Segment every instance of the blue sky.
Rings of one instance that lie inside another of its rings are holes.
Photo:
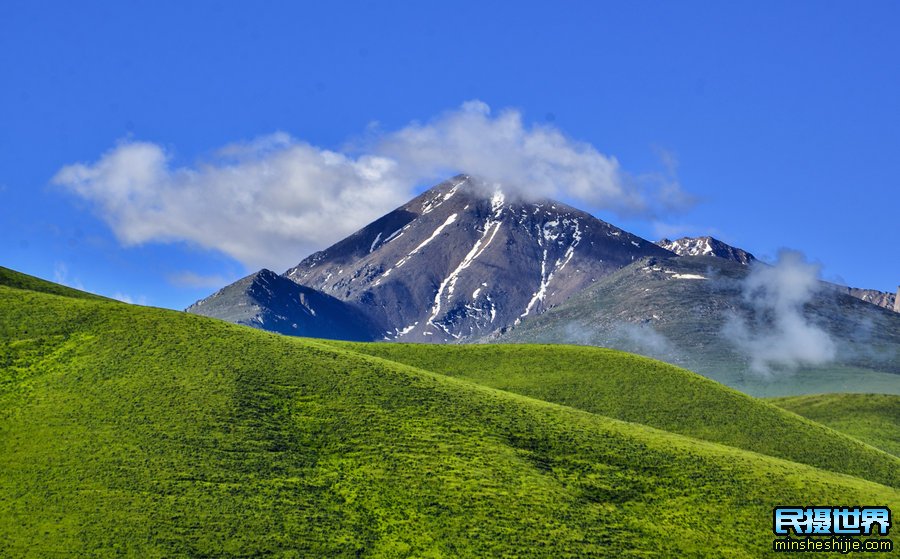
[[[708,233],[769,259],[782,247],[797,248],[822,266],[825,279],[893,292],[900,281],[898,157],[900,146],[900,5],[896,2],[569,2],[565,3],[283,2],[6,2],[0,8],[0,264],[97,292],[154,305],[180,308],[262,265],[286,267],[366,215],[364,206],[348,212],[334,228],[271,211],[282,199],[280,188],[302,190],[282,206],[290,208],[317,194],[339,200],[371,201],[376,210],[423,186],[437,169],[472,161],[463,148],[449,161],[423,161],[421,146],[409,140],[411,133],[434,132],[445,147],[449,130],[471,116],[496,133],[510,117],[524,139],[554,133],[592,169],[614,163],[609,188],[640,188],[647,207],[637,210],[609,196],[576,195],[568,185],[537,185],[643,237]],[[416,167],[387,179],[344,186],[342,173],[369,173],[370,156]],[[249,216],[234,208],[244,180],[256,181],[272,167],[278,179],[240,203],[265,205]],[[296,171],[292,162],[305,156],[323,166],[334,153],[343,159],[335,176]],[[668,186],[697,201],[694,206],[656,203]],[[292,224],[290,236],[259,229],[269,219]],[[501,146],[497,161],[520,161]],[[142,175],[127,166],[136,161],[148,170]],[[223,176],[233,178],[225,191],[218,184]],[[183,211],[155,217],[177,204]],[[510,179],[531,177],[500,169]],[[337,222],[327,206],[324,223]]]

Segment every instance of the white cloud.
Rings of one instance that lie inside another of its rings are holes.
[[[54,266],[53,282],[90,293],[94,293],[130,304],[144,305],[148,305],[148,299],[142,295],[134,297],[122,292],[116,292],[111,295],[92,290],[87,289],[77,277],[70,277],[69,268],[65,262],[57,261]]]
[[[616,325],[614,330],[614,334],[640,349],[642,353],[659,358],[664,358],[673,354],[675,350],[673,344],[664,335],[659,332],[651,325],[641,325],[623,322]]]
[[[530,198],[559,197],[571,199],[593,209],[611,210],[624,215],[649,215],[683,208],[691,204],[691,198],[683,192],[674,175],[676,165],[674,156],[667,152],[659,152],[667,172],[632,175],[623,170],[615,157],[604,155],[589,143],[572,140],[555,127],[545,124],[526,125],[519,110],[506,109],[493,117],[489,106],[479,101],[469,101],[458,110],[446,113],[424,124],[414,123],[398,131],[378,136],[367,145],[373,151],[397,161],[401,169],[415,178],[438,180],[453,172],[466,172],[503,185],[504,190]]]
[[[76,164],[62,168],[53,181],[94,202],[121,242],[127,246],[152,241],[187,241],[222,251],[251,267],[274,266],[285,268],[308,253],[342,237],[404,201],[409,194],[396,179],[386,176],[393,162],[367,155],[356,159],[291,140],[280,134],[242,145],[227,146],[212,162],[203,162],[194,167],[172,168],[169,155],[156,144],[132,142],[120,144],[92,165]]]
[[[320,148],[280,133],[222,147],[209,159],[190,166],[173,166],[172,155],[158,144],[124,141],[92,163],[65,165],[52,180],[93,203],[124,245],[135,245],[152,241],[185,241],[224,252],[253,269],[265,266],[282,271],[308,254],[333,243],[408,200],[416,185],[464,172],[501,184],[506,191],[530,197],[561,197],[594,210],[612,210],[624,215],[652,216],[685,206],[690,200],[674,178],[674,163],[667,159],[668,172],[636,175],[623,171],[615,158],[600,153],[590,144],[573,140],[549,125],[525,126],[520,112],[506,109],[494,117],[486,104],[473,100],[424,124],[414,123],[394,132],[368,131],[365,143],[339,152]]]
[[[751,369],[763,375],[769,375],[778,370],[791,370],[803,365],[819,365],[834,361],[837,352],[835,343],[828,333],[807,319],[803,313],[803,307],[823,287],[819,281],[820,267],[806,261],[800,252],[786,250],[779,253],[777,262],[772,266],[753,261],[749,274],[743,282],[742,287],[744,300],[749,303],[754,313],[753,320],[745,320],[733,314],[725,325],[724,334],[736,347],[750,359]]]

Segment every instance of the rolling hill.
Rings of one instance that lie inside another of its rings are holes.
[[[54,283],[0,266],[0,285],[22,290],[27,290],[64,296],[74,298],[110,301],[110,299],[97,295]]]
[[[850,435],[896,456],[900,456],[900,396],[881,394],[820,394],[770,399],[773,404]]]
[[[819,423],[807,420],[686,370],[655,360],[604,348],[544,345],[480,345],[432,347],[418,344],[357,344],[335,345],[499,389],[591,412],[600,415],[791,460],[900,487],[900,460],[861,444],[859,440],[833,432]],[[882,438],[892,438],[896,431],[882,421],[873,423],[872,433],[883,429]],[[877,410],[887,414],[898,399],[885,399]],[[864,423],[863,411],[857,410],[857,423]],[[787,403],[775,400],[779,406],[794,411]]]
[[[771,507],[786,503],[876,503],[900,507],[900,491],[879,483],[497,389],[323,341],[286,337],[189,314],[50,293],[55,287],[5,271],[0,292],[0,556],[281,557],[447,557],[470,556],[570,557],[710,556],[757,557],[771,554]],[[849,440],[823,427],[822,444]],[[624,356],[611,351],[603,357],[613,369]]]

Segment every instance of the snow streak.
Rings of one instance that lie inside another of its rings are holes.
[[[381,277],[384,278],[388,276],[395,268],[398,268],[405,264],[409,259],[411,257],[417,253],[439,235],[443,230],[445,228],[457,220],[458,214],[454,213],[447,218],[445,222],[441,225],[426,239],[404,257],[399,260],[394,266],[383,273]]]
[[[546,296],[548,286],[555,273],[564,269],[574,255],[574,251],[582,239],[579,222],[576,218],[573,222],[575,226],[572,242],[561,259],[555,261],[552,272],[547,273],[547,263],[548,249],[544,247],[541,265],[541,279],[538,289],[533,295],[519,319],[526,317],[532,310],[538,301],[543,301]],[[556,240],[560,233],[552,230],[560,223],[556,221],[552,221],[544,224],[538,239],[539,245],[543,246],[545,239],[548,243]],[[563,224],[568,226],[569,220],[564,219]]]
[[[489,246],[498,232],[502,222],[500,218],[502,213],[505,198],[502,192],[498,190],[492,197],[491,202],[493,214],[485,222],[483,233],[460,263],[441,283],[436,293],[431,315],[428,319],[428,323],[443,330],[447,335],[452,335],[444,325],[434,322],[441,309],[441,300],[446,289],[448,301],[452,295],[461,272],[468,268]]]
[[[369,253],[373,252],[381,238],[382,233],[380,231],[372,243],[370,247]]]

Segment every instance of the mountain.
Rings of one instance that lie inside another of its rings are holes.
[[[5,557],[626,557],[772,557],[772,507],[789,503],[872,503],[900,509],[898,458],[836,431],[673,366],[609,349],[552,346],[357,344],[280,336],[194,315],[88,297],[36,279],[0,273],[0,556]]]
[[[772,325],[772,315],[757,312],[744,296],[742,281],[749,272],[749,267],[727,259],[711,256],[685,256],[643,259],[605,277],[565,302],[502,333],[484,340],[509,343],[571,343],[609,347],[647,355],[688,368],[743,391],[757,395],[785,395],[815,392],[880,392],[900,394],[900,314],[866,303],[822,282],[821,288],[803,309],[803,320],[822,329],[834,341],[837,356],[826,364],[799,368],[795,371],[777,371],[768,377],[752,371],[752,360],[737,349],[737,345],[726,333],[726,325],[734,316],[743,319],[755,333],[766,333]]]
[[[424,342],[455,342],[469,340],[501,329],[562,302],[596,280],[644,256],[666,256],[669,252],[568,205],[552,201],[531,202],[507,196],[501,191],[462,174],[435,187],[326,250],[310,256],[285,274],[287,278],[353,304],[384,329],[383,339]]]
[[[189,307],[187,312],[204,316],[213,317],[257,328],[289,335],[346,340],[371,340],[377,333],[377,329],[360,311],[344,302],[323,293],[295,283],[267,269],[263,269],[228,286]]]
[[[757,259],[752,254],[739,248],[734,247],[710,236],[694,237],[684,237],[673,241],[668,239],[659,240],[656,244],[680,256],[715,256],[746,265]]]
[[[642,257],[671,255],[669,251],[567,205],[549,200],[534,202],[515,197],[463,174],[436,186],[327,249],[309,256],[282,276],[308,289],[338,299],[363,314],[380,331],[372,339],[441,343],[469,341],[500,330],[562,302],[604,276]],[[236,316],[251,324],[255,317],[245,317],[241,301],[218,297],[223,301],[214,307],[205,302],[189,310],[233,321]],[[275,299],[289,304],[293,296],[278,294]],[[243,286],[229,286],[225,292],[242,292]],[[269,314],[288,316],[286,306]],[[279,331],[292,333],[282,326]]]
[[[753,394],[776,396],[827,390],[900,393],[897,383],[900,365],[900,316],[861,301],[859,292],[823,283],[823,289],[805,309],[806,319],[821,326],[835,342],[839,354],[826,365],[803,368],[774,384],[753,371],[755,364],[722,332],[733,316],[743,317],[764,333],[769,317],[760,322],[740,288],[755,258],[750,253],[710,237],[663,240],[660,247],[560,202],[524,200],[468,176],[460,175],[438,185],[330,247],[307,258],[281,276],[264,269],[191,306],[187,311],[291,335],[361,341],[381,340],[438,343],[493,342],[553,342],[607,346],[659,358],[686,367]]]

